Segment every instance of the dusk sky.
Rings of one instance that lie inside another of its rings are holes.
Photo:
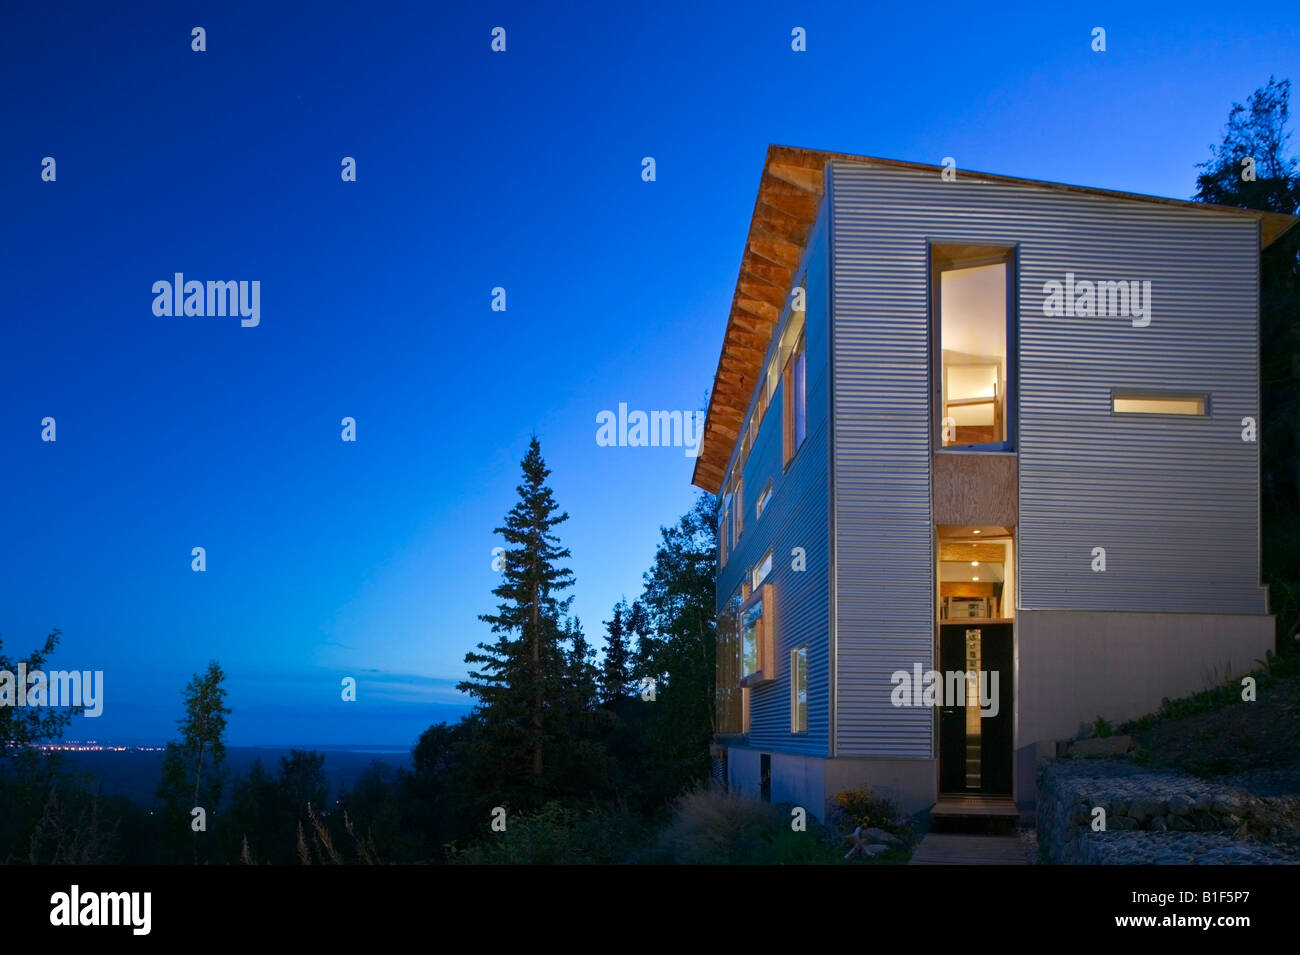
[[[410,744],[429,723],[461,715],[465,652],[491,635],[476,615],[494,611],[493,532],[513,504],[530,433],[540,438],[577,582],[573,609],[597,646],[614,601],[638,596],[663,526],[690,508],[692,460],[681,448],[598,447],[596,417],[603,409],[700,410],[712,382],[767,146],[774,143],[932,163],[952,155],[960,168],[1187,199],[1233,104],[1274,76],[1300,80],[1300,25],[1285,6],[1097,4],[998,9],[956,5],[747,3],[725,13],[698,3],[637,4],[618,12],[508,2],[465,12],[433,4],[329,4],[291,10],[260,3],[6,3],[0,39],[0,252],[6,287],[0,354],[0,631],[6,655],[26,654],[55,626],[65,633],[52,667],[105,671],[104,716],[75,722],[68,737],[158,741],[174,737],[183,685],[213,657],[228,673],[231,744]],[[260,281],[260,319],[154,315],[154,282],[188,279]],[[340,701],[341,677],[358,678],[359,702]],[[807,52],[791,51],[792,28],[807,30]],[[356,182],[341,181],[342,157],[356,158]],[[191,50],[192,27],[206,28],[206,52]],[[341,441],[343,417],[356,419],[357,442]],[[206,572],[191,571],[194,546],[206,548]],[[45,416],[57,420],[57,441],[40,440]],[[1106,52],[1091,50],[1093,27],[1106,28]],[[506,52],[490,50],[496,26],[506,28]],[[42,182],[42,159],[55,158],[57,180]],[[506,289],[506,311],[491,310],[493,288]],[[645,156],[655,158],[656,182],[641,179]]]

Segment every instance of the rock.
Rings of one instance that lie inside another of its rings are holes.
[[[1211,806],[1213,810],[1222,813],[1231,813],[1239,811],[1242,807],[1241,800],[1232,794],[1224,793],[1213,795]]]
[[[864,835],[871,843],[883,845],[887,847],[903,848],[907,847],[905,841],[893,834],[881,829],[872,827],[865,830]]]
[[[1242,825],[1243,821],[1239,816],[1228,812],[1221,817],[1221,825],[1225,828],[1231,828],[1235,830]]]
[[[1180,793],[1170,797],[1168,803],[1170,812],[1175,815],[1184,817],[1191,816],[1197,803],[1189,796]]]
[[[866,856],[870,858],[878,856],[888,851],[890,846],[880,844],[873,844],[865,847],[863,851]]]
[[[1195,813],[1193,820],[1196,830],[1204,832],[1215,831],[1222,828],[1217,817],[1210,813]]]
[[[1135,830],[1139,828],[1139,824],[1134,818],[1127,816],[1117,816],[1107,819],[1107,830]]]
[[[1177,816],[1170,814],[1164,820],[1170,830],[1181,831],[1195,831],[1196,827],[1193,822],[1183,817]]]
[[[1163,817],[1156,817],[1151,823],[1149,827],[1151,831],[1167,831],[1169,828]]]
[[[1207,793],[1202,793],[1195,799],[1194,809],[1197,811],[1207,812],[1211,810],[1213,802],[1213,798],[1211,794]]]
[[[1142,823],[1156,816],[1163,815],[1167,810],[1164,799],[1156,797],[1143,796],[1133,799],[1129,807],[1129,816]]]
[[[1071,743],[1068,749],[1068,755],[1074,757],[1106,757],[1123,755],[1131,749],[1133,744],[1130,736],[1113,736],[1105,738],[1092,738]]]

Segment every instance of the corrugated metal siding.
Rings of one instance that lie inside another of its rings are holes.
[[[1255,222],[1107,201],[1109,224],[1075,211],[1084,201],[1070,197],[1055,213],[1055,228],[1025,229],[1019,287],[1021,337],[1019,603],[1024,608],[1256,614],[1268,612],[1259,574],[1258,445],[1241,441],[1241,418],[1258,416],[1257,300],[1258,236]],[[1070,271],[1083,278],[1151,280],[1151,323],[1136,329],[1127,318],[1050,318],[1042,315],[1043,283]],[[1116,417],[1110,414],[1111,389],[1146,389],[1207,393],[1211,412],[1204,418],[1161,419]],[[1090,567],[1093,547],[1105,547],[1107,570],[1096,574]]]
[[[827,233],[824,211],[810,238],[803,263],[808,269],[806,311],[807,374],[806,385],[807,419],[805,440],[788,471],[782,474],[784,386],[779,383],[743,470],[745,516],[741,540],[719,574],[717,597],[719,608],[729,599],[748,571],[772,547],[773,569],[766,581],[773,583],[777,680],[750,691],[750,731],[746,745],[770,751],[826,756],[829,744],[829,518],[827,456],[827,343],[828,287]],[[790,733],[790,650],[808,644],[808,731],[802,735]],[[754,502],[770,477],[774,493],[761,518],[755,518]],[[806,571],[793,571],[791,550],[802,546],[806,553]]]
[[[881,214],[881,193],[890,191],[889,181],[857,168],[833,163],[830,180],[832,238],[833,458],[835,549],[837,748],[838,756],[930,757],[933,715],[929,709],[892,707],[890,675],[897,670],[911,671],[915,662],[929,669],[933,642],[933,595],[926,258],[924,245],[917,246],[917,222],[900,209]]]
[[[889,673],[931,659],[933,574],[929,485],[930,436],[926,240],[1018,244],[1019,366],[1019,454],[1018,605],[1024,608],[1236,613],[1266,613],[1258,572],[1258,445],[1240,441],[1241,417],[1257,415],[1257,224],[1173,207],[962,178],[952,184],[921,172],[834,163],[831,178],[833,275],[834,447],[839,742],[841,755],[929,756],[931,714],[888,704]],[[1081,279],[1152,281],[1151,325],[1134,329],[1129,319],[1044,317],[1044,283],[1069,271]],[[1109,414],[1112,388],[1206,392],[1212,403],[1207,419],[1120,419]],[[1106,547],[1107,572],[1091,572],[1091,550]]]

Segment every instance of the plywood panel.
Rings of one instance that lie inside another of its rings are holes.
[[[1018,519],[1017,459],[1014,454],[944,452],[933,455],[933,503],[935,524],[977,525],[997,524],[1014,526]]]

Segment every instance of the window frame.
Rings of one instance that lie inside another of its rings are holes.
[[[799,330],[784,364],[782,379],[783,401],[783,471],[787,471],[807,437],[807,349],[806,324]],[[802,360],[802,375],[803,393],[802,397],[803,425],[803,434],[799,436],[796,419],[795,366]]]
[[[775,679],[775,648],[773,586],[769,583],[751,592],[749,599],[743,602],[738,613],[738,621],[741,687],[751,687],[770,682]],[[760,626],[755,649],[756,669],[749,673],[745,673],[745,619],[755,607],[760,608]]]
[[[1016,452],[1018,433],[1018,331],[1019,303],[1017,294],[1020,243],[941,239],[932,237],[927,239],[927,288],[930,306],[930,360],[931,444],[933,452],[983,453]],[[942,272],[995,264],[1005,264],[1006,337],[1005,342],[1006,380],[1004,384],[1004,437],[1003,441],[943,445],[943,366],[941,276]]]
[[[791,735],[806,735],[808,731],[808,643],[790,650],[791,719]],[[799,683],[798,676],[800,667],[797,662],[802,655],[802,668],[803,674],[802,687],[804,697],[803,701],[802,724],[799,719]]]
[[[1212,418],[1212,396],[1210,392],[1189,392],[1158,389],[1124,388],[1111,388],[1109,394],[1111,416],[1122,419],[1193,420]],[[1202,410],[1198,413],[1118,411],[1115,406],[1117,400],[1150,400],[1201,401]]]
[[[733,549],[738,545],[742,536],[744,527],[743,482],[743,476],[738,473],[733,498],[733,534]]]
[[[756,512],[755,521],[757,522],[765,511],[771,499],[773,488],[773,481],[769,478],[755,502]]]
[[[741,588],[737,587],[720,610],[717,618],[718,638],[715,659],[715,715],[719,727],[736,727],[719,729],[718,736],[733,737],[747,735],[749,726],[748,701],[748,690],[740,683],[741,649],[739,634],[740,608],[744,602]],[[728,713],[728,703],[738,706],[739,713]],[[731,694],[740,693],[738,704]]]
[[[749,576],[749,588],[751,592],[759,589],[771,574],[773,567],[774,548],[769,548],[760,560],[750,569]],[[757,576],[758,572],[766,563],[767,568],[761,577]]]

